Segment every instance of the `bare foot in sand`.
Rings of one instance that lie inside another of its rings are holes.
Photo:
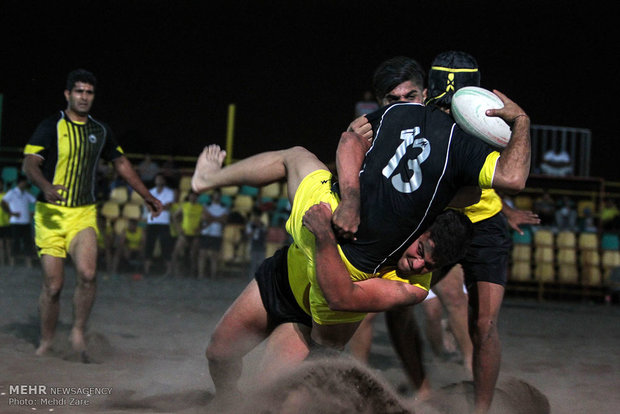
[[[86,348],[86,344],[83,332],[75,328],[72,328],[71,333],[69,337],[70,342],[73,350],[79,353],[85,352]]]
[[[213,144],[204,148],[204,149],[198,158],[191,183],[193,191],[199,193],[208,190],[212,184],[209,180],[210,176],[215,172],[219,171],[222,167],[223,162],[226,156],[226,151],[222,150],[218,145]]]
[[[35,352],[36,356],[42,356],[44,355],[51,349],[53,340],[41,340],[39,346]]]

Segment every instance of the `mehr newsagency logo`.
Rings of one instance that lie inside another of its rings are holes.
[[[93,397],[106,396],[110,396],[112,392],[112,387],[84,386],[53,386],[41,384],[9,384],[8,387],[0,386],[0,395],[8,397],[7,401],[9,406],[16,407],[30,407],[35,410],[37,407],[90,406],[92,401]]]

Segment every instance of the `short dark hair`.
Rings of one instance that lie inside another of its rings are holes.
[[[407,81],[411,81],[417,85],[424,87],[426,74],[424,70],[420,64],[412,58],[402,56],[398,56],[387,60],[380,64],[373,76],[373,86],[376,98],[381,100],[392,90],[400,84]]]
[[[469,218],[463,213],[452,209],[448,209],[438,215],[428,231],[430,232],[429,237],[434,243],[435,246],[433,250],[432,257],[437,268],[450,264],[455,263],[465,255],[466,251],[470,244],[473,236],[473,225]]]
[[[96,88],[97,82],[96,78],[93,73],[84,69],[78,69],[71,71],[68,75],[66,85],[66,90],[71,91],[74,87],[77,82],[81,82],[89,84]]]
[[[468,53],[461,51],[448,51],[441,53],[434,58],[429,72],[427,105],[432,104],[444,108],[450,108],[452,96],[459,89],[468,86],[480,86],[480,73],[476,59]]]

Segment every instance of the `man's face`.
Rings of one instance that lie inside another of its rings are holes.
[[[425,231],[403,254],[397,264],[398,269],[403,272],[410,274],[422,274],[430,272],[437,267],[432,258],[432,254],[434,249],[434,243],[430,238],[430,233]]]
[[[405,81],[397,86],[392,90],[381,100],[381,104],[384,106],[392,103],[399,102],[424,103],[426,98],[427,90],[411,81]]]
[[[158,187],[164,187],[165,185],[165,180],[163,176],[159,175],[158,174],[155,178],[155,185]]]
[[[65,89],[65,97],[68,103],[68,110],[77,113],[78,115],[85,116],[89,113],[95,96],[94,86],[90,84],[77,81],[71,91]]]

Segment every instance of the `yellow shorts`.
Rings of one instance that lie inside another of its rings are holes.
[[[57,206],[47,203],[37,202],[35,206],[34,224],[35,226],[35,243],[38,249],[38,255],[48,255],[61,258],[66,258],[72,240],[80,231],[92,227],[99,234],[97,223],[97,214],[96,205],[91,205],[79,207],[71,207]]]
[[[302,220],[305,213],[310,207],[321,202],[330,203],[333,212],[339,204],[339,197],[331,191],[332,175],[328,170],[317,170],[306,176],[300,184],[295,195],[291,213],[286,225],[286,229],[293,238],[294,243],[289,250],[287,258],[290,287],[300,307],[310,314],[315,322],[322,325],[359,322],[363,319],[367,313],[331,311],[316,279],[316,272],[314,256],[315,252],[315,239],[313,234],[303,226]],[[338,247],[342,259],[353,281],[360,281],[375,277],[379,277],[411,284],[427,290],[430,284],[431,274],[415,275],[408,279],[398,277],[395,269],[384,269],[376,274],[369,274],[356,269],[345,257],[342,250]]]

